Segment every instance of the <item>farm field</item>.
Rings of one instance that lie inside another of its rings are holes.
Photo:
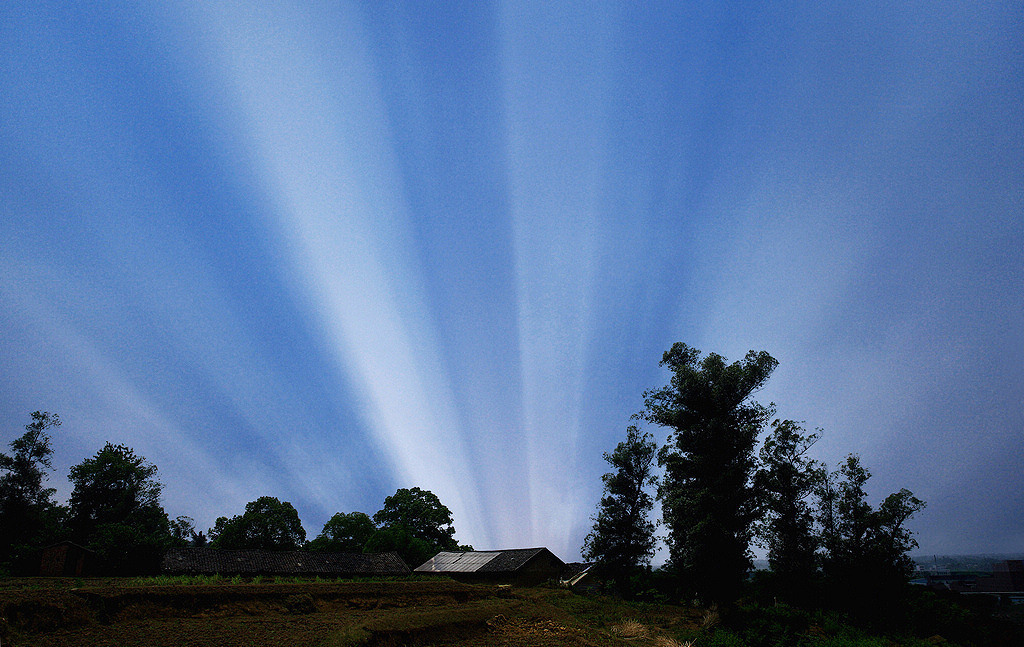
[[[0,581],[0,638],[4,647],[93,646],[133,645],[146,646],[221,646],[282,645],[294,646],[417,645],[673,645],[672,635],[699,627],[700,611],[665,605],[631,605],[602,598],[584,598],[563,590],[542,587],[517,589],[462,584],[450,581],[240,583],[148,585],[129,580],[97,580],[33,579]]]

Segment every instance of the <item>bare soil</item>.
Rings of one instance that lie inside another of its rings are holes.
[[[0,582],[0,647],[99,646],[209,646],[224,647],[261,645],[388,646],[409,645],[507,646],[592,645],[653,645],[668,630],[700,622],[679,607],[645,607],[643,620],[650,628],[643,640],[620,635],[617,624],[638,611],[615,601],[580,597],[563,590],[543,587],[516,589],[438,581],[355,583],[221,584],[209,585],[132,586],[113,580],[78,581],[37,579]]]

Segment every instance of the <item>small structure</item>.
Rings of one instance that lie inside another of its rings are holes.
[[[531,586],[550,580],[557,580],[565,566],[563,562],[546,548],[537,548],[490,551],[450,552],[445,551],[439,553],[425,563],[414,569],[414,573],[446,575],[461,581],[481,583],[513,584],[523,586]]]
[[[601,582],[594,575],[594,563],[585,563],[574,562],[565,565],[560,577],[560,583],[563,587],[568,588],[578,593],[595,593],[600,590]]]
[[[260,575],[314,576],[335,578],[401,576],[411,574],[410,569],[397,553],[329,553],[296,551],[238,550],[223,550],[204,547],[170,549],[164,556],[160,571],[165,574],[194,575],[241,575],[250,577]]]
[[[93,574],[97,560],[97,556],[95,552],[67,540],[43,548],[41,552],[40,571],[40,576],[62,577],[80,577]]]

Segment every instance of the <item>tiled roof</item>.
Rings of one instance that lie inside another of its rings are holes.
[[[327,553],[296,551],[236,550],[221,550],[202,547],[170,549],[165,555],[162,564],[162,572],[178,574],[211,574],[216,573],[250,575],[319,575],[335,577],[344,576],[389,576],[410,574],[410,570],[397,553],[362,554],[358,553]]]
[[[517,549],[494,551],[452,552],[442,552],[437,555],[415,569],[416,572],[433,572],[437,573],[454,572],[497,573],[511,573],[521,568],[537,555],[543,552],[551,553],[546,548]],[[558,558],[551,554],[552,558],[559,562]]]

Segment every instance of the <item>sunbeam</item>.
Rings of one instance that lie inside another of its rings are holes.
[[[814,458],[833,464],[849,451],[860,452],[878,488],[910,488],[930,503],[918,526],[922,551],[1019,550],[1023,505],[1011,459],[1020,454],[1024,261],[1024,137],[1020,117],[1024,39],[1015,3],[888,3],[837,11],[812,4],[561,2],[407,3],[360,0],[262,3],[52,3],[9,0],[0,6],[0,356],[0,452],[36,408],[62,414],[51,482],[66,501],[68,469],[109,441],[131,446],[160,468],[168,513],[193,515],[200,530],[264,494],[294,503],[310,536],[335,512],[374,512],[400,486],[428,488],[453,511],[458,540],[486,550],[545,545],[566,561],[576,559],[600,496],[605,462],[649,390],[668,380],[657,361],[675,340],[737,360],[749,349],[767,350],[781,365],[758,399],[775,402],[779,415],[826,429]]]
[[[250,144],[255,176],[261,179],[299,289],[340,372],[360,395],[365,422],[393,461],[400,484],[434,490],[453,511],[468,541],[489,543],[486,520],[482,517],[448,380],[437,355],[431,315],[423,299],[400,178],[389,150],[390,138],[377,88],[376,74],[367,53],[358,16],[347,12],[331,17],[331,27],[347,34],[343,41],[331,38],[326,24],[313,24],[311,15],[242,9],[196,14],[196,25],[205,27],[214,46],[210,66],[220,77],[241,122],[239,137]]]
[[[564,553],[572,552],[571,534],[584,512],[580,501],[563,494],[574,491],[589,336],[593,327],[592,310],[605,163],[605,140],[608,127],[603,114],[603,75],[608,67],[595,52],[607,51],[609,20],[599,9],[539,3],[529,5],[506,4],[503,11],[503,77],[505,85],[507,150],[517,275],[524,426],[527,442],[533,544],[550,546]]]

